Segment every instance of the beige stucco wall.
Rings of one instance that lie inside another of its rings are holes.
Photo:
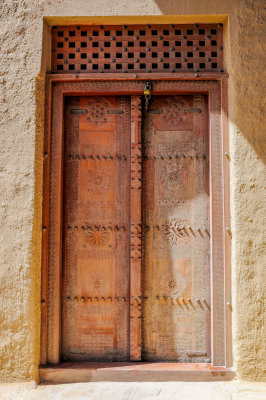
[[[2,367],[0,380],[7,381],[38,379],[40,320],[40,280],[42,181],[42,138],[43,74],[46,68],[48,57],[43,57],[41,74],[42,43],[47,44],[44,17],[51,16],[128,15],[201,15],[228,14],[227,66],[229,74],[230,166],[231,172],[232,262],[233,333],[233,349],[234,363],[239,379],[263,380],[263,365],[265,357],[265,341],[263,293],[265,289],[265,277],[263,265],[263,244],[264,212],[263,184],[265,144],[263,113],[263,84],[265,80],[263,60],[263,0],[82,0],[2,0],[0,7],[1,22],[0,27],[0,78],[1,96],[0,109],[1,121],[0,168],[1,206],[0,210],[1,238],[0,252],[1,312],[1,346],[0,363]],[[36,100],[39,105],[36,112]]]

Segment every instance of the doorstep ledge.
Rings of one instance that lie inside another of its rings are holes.
[[[189,363],[163,363],[141,362],[132,363],[128,362],[97,363],[89,362],[79,363],[69,362],[56,365],[40,366],[40,382],[48,384],[87,382],[108,381],[125,382],[136,381],[141,382],[158,381],[189,381],[193,382],[206,381],[229,381],[235,379],[235,370],[231,368],[220,367],[209,364]]]

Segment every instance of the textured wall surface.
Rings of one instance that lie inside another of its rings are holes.
[[[129,15],[202,15],[228,14],[229,19],[228,32],[227,63],[229,75],[229,129],[230,140],[232,252],[233,341],[234,366],[240,379],[263,380],[263,364],[265,357],[265,338],[263,294],[265,290],[265,278],[263,264],[263,231],[265,224],[263,188],[265,169],[265,143],[263,113],[264,54],[263,43],[264,2],[260,0],[134,0],[99,0],[2,0],[0,7],[1,22],[0,27],[0,85],[1,89],[0,112],[1,117],[0,172],[1,197],[0,218],[1,229],[0,234],[1,330],[0,342],[1,346],[0,363],[2,367],[0,380],[7,381],[38,379],[40,314],[40,280],[42,181],[43,101],[43,77],[49,57],[43,57],[42,68],[42,46],[47,43],[44,16]]]

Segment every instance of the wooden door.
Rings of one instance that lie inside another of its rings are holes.
[[[105,97],[70,97],[66,98],[65,115],[64,173],[63,255],[62,288],[62,323],[61,344],[62,358],[66,360],[93,361],[124,361],[129,359],[129,285],[130,257],[129,251],[130,217],[130,97]]]
[[[143,259],[142,280],[144,301],[143,306],[142,343],[143,359],[149,361],[210,362],[210,296],[209,191],[209,155],[207,98],[201,95],[193,96],[154,96],[150,111],[145,114],[143,130],[144,153],[143,160],[143,225],[145,232],[143,239]]]
[[[61,344],[63,359],[81,361],[124,361],[131,360],[191,362],[206,362],[210,360],[210,284],[209,172],[209,146],[207,97],[200,95],[184,96],[154,96],[149,112],[145,113],[141,110],[141,96],[70,97],[66,99],[65,116],[64,173],[62,315]]]

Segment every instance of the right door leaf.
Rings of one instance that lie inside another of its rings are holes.
[[[145,113],[143,128],[143,251],[143,304],[142,345],[143,359],[147,361],[210,362],[210,267],[209,188],[209,144],[207,96],[196,95],[194,96],[154,96],[149,112]]]

